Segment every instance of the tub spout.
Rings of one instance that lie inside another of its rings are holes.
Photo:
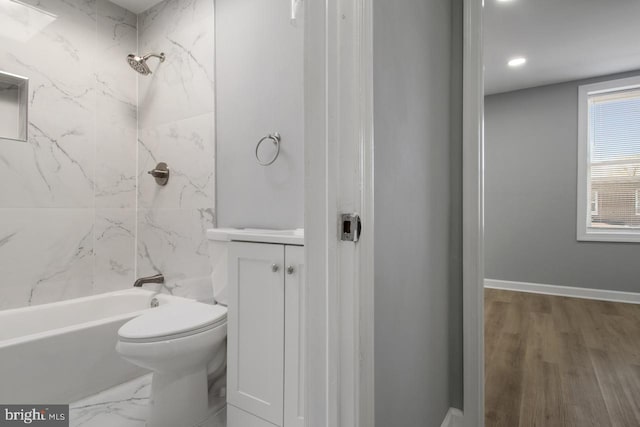
[[[145,277],[139,278],[135,281],[133,286],[136,287],[140,287],[144,284],[153,283],[164,283],[164,278],[163,274],[156,274],[156,275]]]

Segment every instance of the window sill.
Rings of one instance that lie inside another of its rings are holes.
[[[597,229],[599,230],[589,229],[585,232],[583,231],[578,233],[577,238],[578,241],[610,242],[614,243],[616,242],[623,243],[640,243],[640,231],[615,230],[609,229],[605,230]]]

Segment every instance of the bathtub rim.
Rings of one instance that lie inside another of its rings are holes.
[[[155,297],[161,299],[167,300],[167,303],[190,303],[198,301],[196,300],[162,293],[145,289],[134,288],[108,292],[65,300],[48,303],[9,309],[0,311],[0,318],[5,314],[18,311],[27,313],[37,311],[44,306],[51,306],[62,307],[75,305],[87,301],[98,300],[106,296],[121,296],[135,295],[148,296],[149,300]],[[152,308],[148,306],[139,310],[131,311],[102,318],[78,323],[44,331],[32,333],[16,337],[0,340],[0,350],[34,340],[47,338],[101,325],[136,317],[151,309]]]

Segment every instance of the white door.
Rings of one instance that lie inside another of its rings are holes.
[[[280,245],[232,242],[229,247],[228,359],[228,403],[279,426],[283,425],[284,307],[284,247]]]
[[[305,342],[304,336],[305,326],[305,299],[306,295],[305,288],[304,247],[300,246],[285,246],[285,263],[286,267],[285,284],[285,355],[284,400],[284,427],[304,427],[304,394],[305,360],[304,356]]]

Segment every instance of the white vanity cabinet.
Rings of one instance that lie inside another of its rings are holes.
[[[228,245],[228,358],[227,401],[232,407],[228,407],[228,427],[302,427],[304,423],[304,310],[304,246],[280,244],[230,241]]]
[[[304,248],[300,246],[285,246],[285,263],[286,267],[285,276],[285,328],[284,332],[285,340],[284,405],[284,427],[304,427],[304,394],[305,384],[304,380],[305,364],[304,352],[305,344],[305,309],[304,299],[306,298],[305,287]]]

